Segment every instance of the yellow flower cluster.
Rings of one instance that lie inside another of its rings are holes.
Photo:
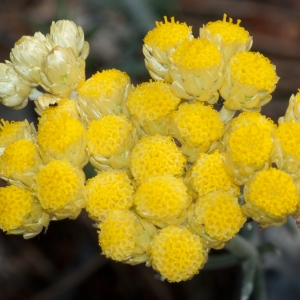
[[[300,217],[299,193],[300,171],[300,95],[292,96],[285,116],[281,117],[278,126],[259,112],[262,105],[270,101],[278,79],[275,68],[267,58],[260,53],[250,52],[252,38],[245,29],[224,14],[223,20],[208,23],[202,27],[198,38],[193,37],[191,27],[172,18],[156,23],[156,27],[145,36],[143,50],[146,66],[152,79],[135,86],[131,84],[130,77],[124,72],[114,69],[98,72],[85,81],[82,72],[83,64],[88,52],[88,45],[84,41],[82,29],[69,21],[54,22],[47,37],[37,32],[33,38],[24,37],[16,43],[11,55],[10,67],[33,89],[38,85],[44,88],[45,93],[35,98],[36,110],[40,116],[37,129],[27,122],[9,122],[0,120],[0,176],[8,185],[0,189],[0,228],[10,234],[23,234],[26,239],[37,235],[53,220],[68,218],[75,219],[84,207],[98,229],[100,247],[106,256],[114,260],[132,264],[145,263],[160,273],[163,279],[174,282],[190,279],[201,270],[207,260],[210,248],[221,249],[237,234],[249,217],[264,227],[284,224],[289,216]],[[97,175],[86,180],[83,168],[89,162],[95,169]],[[20,108],[20,102],[11,99],[9,90],[1,102]],[[221,95],[225,103],[219,112],[214,106]],[[234,119],[237,110],[242,112]],[[0,87],[2,78],[0,65]]]

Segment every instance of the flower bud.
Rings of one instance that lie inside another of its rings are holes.
[[[27,81],[34,87],[37,86],[40,81],[40,70],[42,63],[43,56],[47,55],[52,48],[50,44],[43,35],[39,31],[33,36],[24,36],[16,42],[14,48],[11,50],[10,57],[16,71],[21,76]]]
[[[76,89],[79,84],[85,80],[85,60],[81,57],[76,57],[74,53],[71,48],[63,48],[59,46],[56,46],[43,58],[40,76],[41,76],[41,82],[40,84],[46,91],[62,98],[67,97]]]
[[[6,106],[11,107],[14,109],[20,109],[26,106],[28,102],[28,97],[30,93],[31,89],[30,84],[23,79],[14,69],[13,64],[9,62],[4,63],[0,63],[0,101]]]
[[[81,27],[76,25],[73,21],[65,20],[60,20],[56,22],[53,21],[50,30],[50,34],[47,34],[47,38],[53,46],[59,46],[63,48],[72,48],[73,52],[76,57],[80,56],[84,59],[86,59],[89,53],[89,46],[88,42],[84,41],[84,33]]]

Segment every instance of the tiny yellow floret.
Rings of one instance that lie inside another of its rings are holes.
[[[160,81],[156,81],[152,82],[146,82],[141,84],[137,86],[130,92],[126,101],[130,112],[133,115],[141,122],[151,122],[167,116],[170,112],[175,110],[179,104],[180,100],[171,90],[171,85]]]
[[[102,156],[110,156],[116,152],[133,129],[132,123],[127,119],[125,115],[104,115],[98,120],[93,120],[88,127],[87,132],[87,146],[89,151],[91,155]]]
[[[273,92],[278,81],[278,79],[274,65],[271,64],[270,60],[261,54],[257,52],[247,52],[243,51],[235,54],[230,60],[231,72],[231,76],[236,79],[241,83],[247,84],[251,85],[255,87],[259,90],[266,90],[270,93]]]
[[[13,121],[11,122],[1,119],[0,122],[0,147],[5,147],[9,144],[17,140],[22,131],[25,129],[26,125],[25,121],[21,122],[17,122]]]
[[[162,275],[162,277],[170,282],[178,282],[190,279],[196,274],[198,273],[205,263],[207,259],[207,253],[201,238],[197,235],[192,233],[185,227],[168,226],[160,231],[158,235],[155,237],[151,248],[152,266],[156,270]]]
[[[115,210],[130,209],[133,203],[133,197],[134,189],[128,176],[125,172],[110,169],[99,173],[94,177],[88,180],[86,184],[87,196],[87,204],[86,209],[90,217],[94,220],[98,222],[104,219],[106,214],[111,210]]]
[[[186,23],[180,23],[173,18],[175,17],[171,17],[170,23],[165,16],[163,21],[166,23],[160,22],[156,22],[156,28],[148,32],[144,39],[144,43],[152,47],[156,47],[163,51],[167,51],[172,48],[175,47],[183,41],[191,36],[191,27],[186,25]]]
[[[24,189],[11,185],[0,189],[0,228],[4,231],[10,231],[19,228],[22,224],[25,219],[30,216],[31,209],[34,203],[33,198],[33,194],[28,190]]]
[[[232,179],[226,172],[222,154],[218,152],[214,152],[213,154],[209,154],[201,153],[198,158],[196,162],[192,168],[190,176],[190,181],[193,188],[198,194],[200,198],[201,197],[209,193],[214,192],[220,190],[225,191],[230,194],[236,196],[240,194],[239,187],[233,183]]]
[[[184,214],[190,203],[190,198],[187,192],[187,188],[181,179],[175,177],[170,175],[166,175],[164,176],[159,176],[147,179],[139,186],[133,198],[134,200],[134,205],[137,212],[140,216],[150,220],[155,224],[159,226],[160,222],[167,225],[174,225],[182,223],[185,218]]]
[[[150,177],[162,175],[182,175],[184,166],[186,162],[186,160],[178,148],[173,141],[171,137],[162,136],[157,134],[153,135],[142,138],[133,149],[131,154],[130,163],[131,172],[136,179],[142,180]]]
[[[205,38],[199,39],[195,38],[191,40],[186,40],[181,43],[176,49],[174,53],[173,53],[171,57],[174,63],[187,68],[191,70],[202,70],[214,66],[219,66],[221,62],[221,54],[217,46]]]

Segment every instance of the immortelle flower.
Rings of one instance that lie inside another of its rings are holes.
[[[98,120],[102,115],[111,114],[118,114],[122,113],[127,115],[125,103],[128,93],[131,89],[131,84],[129,76],[124,72],[115,69],[111,69],[96,73],[79,86],[77,90],[78,94],[78,104],[88,124],[93,120]]]
[[[151,259],[152,267],[161,274],[162,278],[167,280],[170,282],[177,282],[189,280],[202,269],[207,260],[207,250],[202,239],[197,235],[192,233],[185,227],[168,226],[160,231],[154,238],[151,248]]]
[[[184,180],[187,185],[192,191],[196,192],[195,198],[202,197],[210,193],[215,192],[221,190],[225,192],[234,196],[238,196],[240,193],[240,188],[234,184],[233,180],[226,171],[223,154],[215,152],[211,154],[201,153],[195,163],[192,167],[188,172]]]
[[[192,31],[191,27],[186,25],[186,23],[180,23],[173,18],[172,16],[170,22],[168,21],[167,17],[164,17],[164,22],[156,22],[156,28],[148,32],[144,39],[143,51],[145,58],[145,65],[148,70],[151,77],[155,80],[163,80],[171,83],[171,78],[169,77],[168,70],[170,66],[169,55],[174,52],[175,48],[183,41],[187,39],[190,40],[193,38]]]
[[[31,191],[12,185],[11,186],[1,187],[0,190],[0,228],[9,234],[22,234],[25,239],[31,238],[37,235],[42,231],[43,227],[48,227],[49,221],[49,216],[45,213],[43,211],[37,200]]]
[[[279,226],[285,223],[288,216],[294,214],[299,204],[299,192],[291,176],[283,171],[273,168],[259,172],[250,179],[245,186],[244,191],[244,195],[245,203],[242,207],[244,214],[252,218],[259,223],[261,227],[265,228],[271,226]]]
[[[41,79],[40,85],[44,88],[47,92],[63,98],[69,96],[85,79],[85,60],[81,57],[76,57],[76,56],[71,48],[63,48],[59,46],[55,46],[43,59],[40,73]]]
[[[240,26],[241,20],[237,20],[237,24],[234,24],[232,18],[229,18],[229,23],[227,20],[227,16],[228,15],[224,14],[223,20],[220,20],[208,23],[198,30],[200,31],[199,35],[201,37],[205,37],[220,48],[223,58],[226,63],[229,61],[230,57],[240,51],[249,51],[252,45],[253,40],[248,31],[247,31],[242,27]]]
[[[26,139],[33,140],[35,133],[34,125],[33,124],[29,124],[27,120],[15,122],[15,121],[10,122],[2,119],[0,121],[0,154],[1,156],[4,150],[9,144],[17,141],[20,139]]]
[[[171,85],[160,81],[156,81],[154,82],[145,82],[137,86],[130,92],[126,101],[131,115],[131,120],[137,129],[140,136],[148,135],[152,135],[155,133],[159,133],[167,136],[169,127],[169,117],[170,113],[176,110],[181,99],[174,94],[171,89]]]
[[[60,20],[56,22],[53,21],[50,28],[50,34],[47,34],[47,40],[51,43],[53,47],[55,46],[59,46],[63,48],[71,48],[73,51],[76,57],[80,56],[84,59],[86,59],[89,53],[89,46],[88,42],[84,41],[84,33],[81,27],[76,25],[73,21],[65,20]]]
[[[169,70],[170,75],[172,79],[172,89],[177,96],[184,99],[195,100],[212,104],[216,103],[219,97],[218,89],[220,88],[223,81],[223,77],[222,73],[223,69],[223,63],[220,51],[217,46],[205,38],[195,39],[189,40],[184,40],[175,50],[170,57],[172,63]]]
[[[15,70],[12,63],[8,62],[4,63],[0,63],[0,102],[4,105],[10,107],[14,109],[21,109],[27,105],[28,101],[28,97],[32,89],[29,82],[25,81]]]
[[[193,230],[203,238],[207,242],[209,246],[215,249],[219,249],[223,248],[226,242],[227,242],[235,236],[246,221],[246,217],[242,212],[241,208],[238,202],[238,198],[230,193],[219,190],[198,198],[195,204],[190,208],[188,221]]]
[[[272,162],[275,162],[278,169],[282,170],[293,176],[293,178],[298,179],[300,176],[300,149],[299,145],[300,141],[300,123],[288,122],[282,122],[275,131],[275,135],[274,146],[271,157]]]
[[[14,142],[13,142],[6,147],[3,153],[0,157],[0,177],[6,181],[12,182],[16,184],[20,183],[25,185],[30,188],[34,185],[34,176],[39,171],[39,167],[43,165],[43,162],[38,150],[34,142],[28,139],[20,139]]]
[[[109,169],[99,173],[87,181],[86,185],[87,197],[87,201],[86,210],[88,213],[90,218],[97,222],[103,221],[107,213],[112,210],[128,210],[132,207],[133,203],[133,197],[134,189],[128,176],[125,172],[118,171],[113,169]]]
[[[289,104],[284,116],[283,116],[278,119],[278,123],[280,124],[283,122],[293,122],[297,123],[300,122],[300,89],[298,89],[298,93],[296,95],[292,94],[289,100]]]
[[[64,159],[69,161],[74,166],[82,167],[87,163],[89,158],[86,149],[86,130],[80,121],[72,116],[66,108],[57,109],[58,107],[50,107],[43,112],[38,125],[37,142],[42,151],[42,156],[46,163],[54,159]]]
[[[99,170],[104,170],[110,168],[123,169],[125,170],[129,168],[129,157],[130,151],[137,141],[136,129],[133,126],[131,122],[127,119],[125,115],[104,115],[98,120],[93,120],[87,129],[87,147],[90,157],[90,161],[93,166]]]
[[[185,103],[181,104],[176,112],[172,114],[170,124],[169,135],[177,139],[181,143],[180,149],[189,162],[195,162],[200,152],[205,152],[213,150],[218,147],[218,140],[222,137],[224,125],[223,124],[219,113],[210,106],[206,106],[202,103],[197,102],[191,104]]]
[[[260,111],[262,106],[268,103],[272,98],[271,94],[274,90],[279,79],[276,74],[275,66],[271,64],[270,60],[258,52],[249,52],[244,51],[236,53],[233,57],[232,55],[224,75],[224,81],[222,86],[220,89],[220,94],[225,101],[221,112],[224,116],[229,115],[227,118],[231,118],[237,110]]]
[[[156,231],[155,227],[145,220],[141,220],[135,213],[129,210],[111,210],[106,216],[104,221],[99,224],[99,244],[105,256],[114,260],[134,265],[147,261],[149,258],[149,250],[150,244]]]
[[[38,85],[41,80],[40,73],[43,57],[49,53],[52,48],[51,44],[47,41],[45,36],[41,32],[37,32],[32,36],[24,36],[16,42],[14,48],[13,47],[10,54],[10,58],[14,66],[14,68],[20,76],[28,82],[30,82],[30,85],[34,87]]]
[[[136,212],[142,217],[147,219],[157,226],[162,228],[171,225],[178,225],[183,223],[187,217],[187,209],[191,201],[191,198],[188,194],[187,188],[184,184],[181,178],[177,178],[171,175],[166,175],[164,176],[159,176],[146,179],[137,189],[137,190],[133,197],[134,205]]]
[[[85,181],[85,176],[82,170],[71,166],[67,161],[55,160],[50,162],[40,170],[36,177],[36,184],[34,188],[34,191],[42,207],[50,216],[52,220],[58,220],[66,218],[75,219],[86,205],[86,195],[84,183]]]
[[[162,136],[158,134],[154,134],[156,135],[143,137],[136,145],[133,149],[131,153],[130,162],[130,169],[134,178],[139,181],[142,181],[149,177],[152,177],[162,175],[168,175],[181,176],[183,173],[186,160],[170,136]]]
[[[274,137],[273,137],[275,126],[272,120],[268,119],[264,116],[257,114],[256,116],[254,112],[248,112],[232,121],[232,126],[225,150],[225,156],[226,168],[229,173],[235,180],[236,184],[241,185],[245,183],[256,171],[268,169],[271,163],[271,153],[273,146]],[[247,122],[247,117],[248,119],[248,125]]]

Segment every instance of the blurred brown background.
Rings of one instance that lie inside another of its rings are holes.
[[[10,50],[18,39],[23,35],[32,35],[35,31],[48,32],[52,20],[69,19],[84,28],[86,39],[90,44],[91,50],[87,63],[87,77],[99,70],[115,67],[127,72],[135,83],[139,83],[149,78],[143,62],[142,47],[142,40],[147,31],[154,28],[156,20],[162,20],[164,15],[169,17],[174,15],[176,19],[193,26],[194,35],[198,36],[199,27],[208,22],[223,18],[224,13],[235,20],[242,19],[242,24],[254,38],[253,51],[259,51],[269,58],[276,67],[280,80],[274,93],[272,102],[263,108],[263,112],[276,121],[284,113],[290,96],[300,88],[300,0],[255,0],[183,0],[179,1],[143,0],[70,0],[66,1],[40,0],[0,0],[0,62],[9,59]],[[219,268],[212,267],[204,270],[190,281],[177,284],[171,284],[159,281],[154,271],[142,265],[132,267],[110,261],[101,256],[97,241],[97,233],[88,217],[83,212],[76,221],[67,220],[56,222],[51,222],[48,231],[29,241],[17,236],[7,236],[0,231],[0,299],[6,300],[87,299],[173,299],[230,300],[239,299],[240,295],[242,270],[239,264],[233,264]],[[300,300],[300,284],[297,272],[299,265],[300,241],[299,234],[291,222],[291,227],[273,228],[266,230],[258,236],[261,242],[271,241],[281,248],[281,258],[272,253],[266,256],[263,263],[267,282],[268,300]],[[31,103],[25,110],[15,111],[0,105],[0,118],[12,120],[22,120],[26,118],[33,122],[37,120]],[[251,299],[259,299],[254,295]]]

